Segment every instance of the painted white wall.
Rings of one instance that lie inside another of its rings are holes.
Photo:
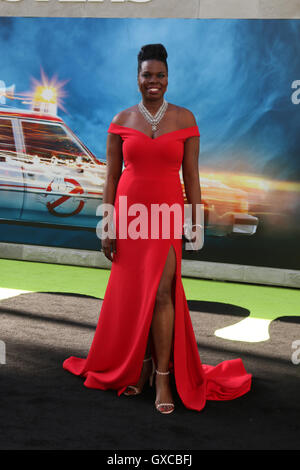
[[[56,17],[127,17],[186,18],[261,18],[265,19],[272,18],[300,18],[300,0],[183,0],[86,0],[0,0],[0,16],[15,16]]]

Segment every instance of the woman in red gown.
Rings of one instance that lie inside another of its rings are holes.
[[[193,233],[197,230],[196,210],[197,204],[201,204],[201,196],[198,167],[199,143],[199,131],[193,114],[189,110],[166,102],[164,98],[168,83],[167,52],[162,44],[144,45],[138,55],[138,84],[142,97],[141,102],[117,114],[109,125],[107,143],[107,173],[102,203],[113,205],[115,213],[114,219],[110,218],[115,230],[115,238],[111,236],[102,239],[102,249],[106,257],[112,261],[111,271],[93,341],[86,359],[71,356],[63,362],[63,367],[71,373],[85,377],[84,385],[91,388],[117,390],[118,394],[135,395],[141,392],[147,380],[155,378],[156,395],[155,404],[157,410],[167,415],[175,409],[170,384],[170,373],[174,374],[177,392],[184,405],[188,408],[200,411],[205,405],[206,400],[231,400],[249,391],[251,384],[251,374],[247,374],[241,359],[225,360],[216,366],[202,365],[199,354],[181,278],[182,239],[184,219],[184,202],[179,173],[181,166],[187,199],[192,209]],[[155,204],[170,207],[174,204],[181,209],[179,218],[174,216],[169,233],[166,237],[159,221],[158,232],[153,236],[150,227],[155,225],[151,210]],[[122,173],[123,159],[125,168]]]

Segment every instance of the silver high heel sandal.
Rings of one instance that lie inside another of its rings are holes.
[[[173,412],[175,408],[175,404],[173,403],[158,403],[156,400],[155,402],[155,406],[158,411],[163,414],[169,414]],[[165,372],[161,372],[156,369],[156,371],[155,369],[156,374],[161,375],[169,375],[170,373],[170,371]],[[170,410],[166,411],[164,411],[160,410],[160,407],[166,407],[164,406],[172,407]]]
[[[129,396],[137,395],[141,393],[143,389],[143,387],[140,388],[140,387],[132,385],[128,385],[124,393],[124,395]],[[147,362],[151,360],[152,362],[152,371],[149,377],[149,383],[151,387],[153,384],[153,379],[155,371],[155,367],[154,362],[151,356],[143,360],[143,363]]]

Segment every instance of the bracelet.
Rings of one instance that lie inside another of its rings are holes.
[[[192,227],[197,226],[202,227],[203,229],[203,225],[199,224],[195,224],[191,225]]]

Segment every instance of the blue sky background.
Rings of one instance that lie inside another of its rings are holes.
[[[162,42],[168,50],[169,84],[166,98],[169,102],[189,108],[195,114],[201,135],[200,167],[241,171],[249,172],[277,179],[300,180],[300,106],[291,102],[293,80],[300,80],[300,20],[196,20],[192,19],[20,18],[0,18],[0,80],[4,80],[7,86],[15,84],[17,93],[32,89],[32,77],[39,80],[41,67],[49,79],[56,74],[59,81],[69,80],[64,88],[68,96],[63,99],[67,113],[59,109],[59,114],[98,158],[105,159],[107,129],[112,118],[119,111],[135,104],[141,99],[137,89],[137,54],[141,46],[148,43]]]

